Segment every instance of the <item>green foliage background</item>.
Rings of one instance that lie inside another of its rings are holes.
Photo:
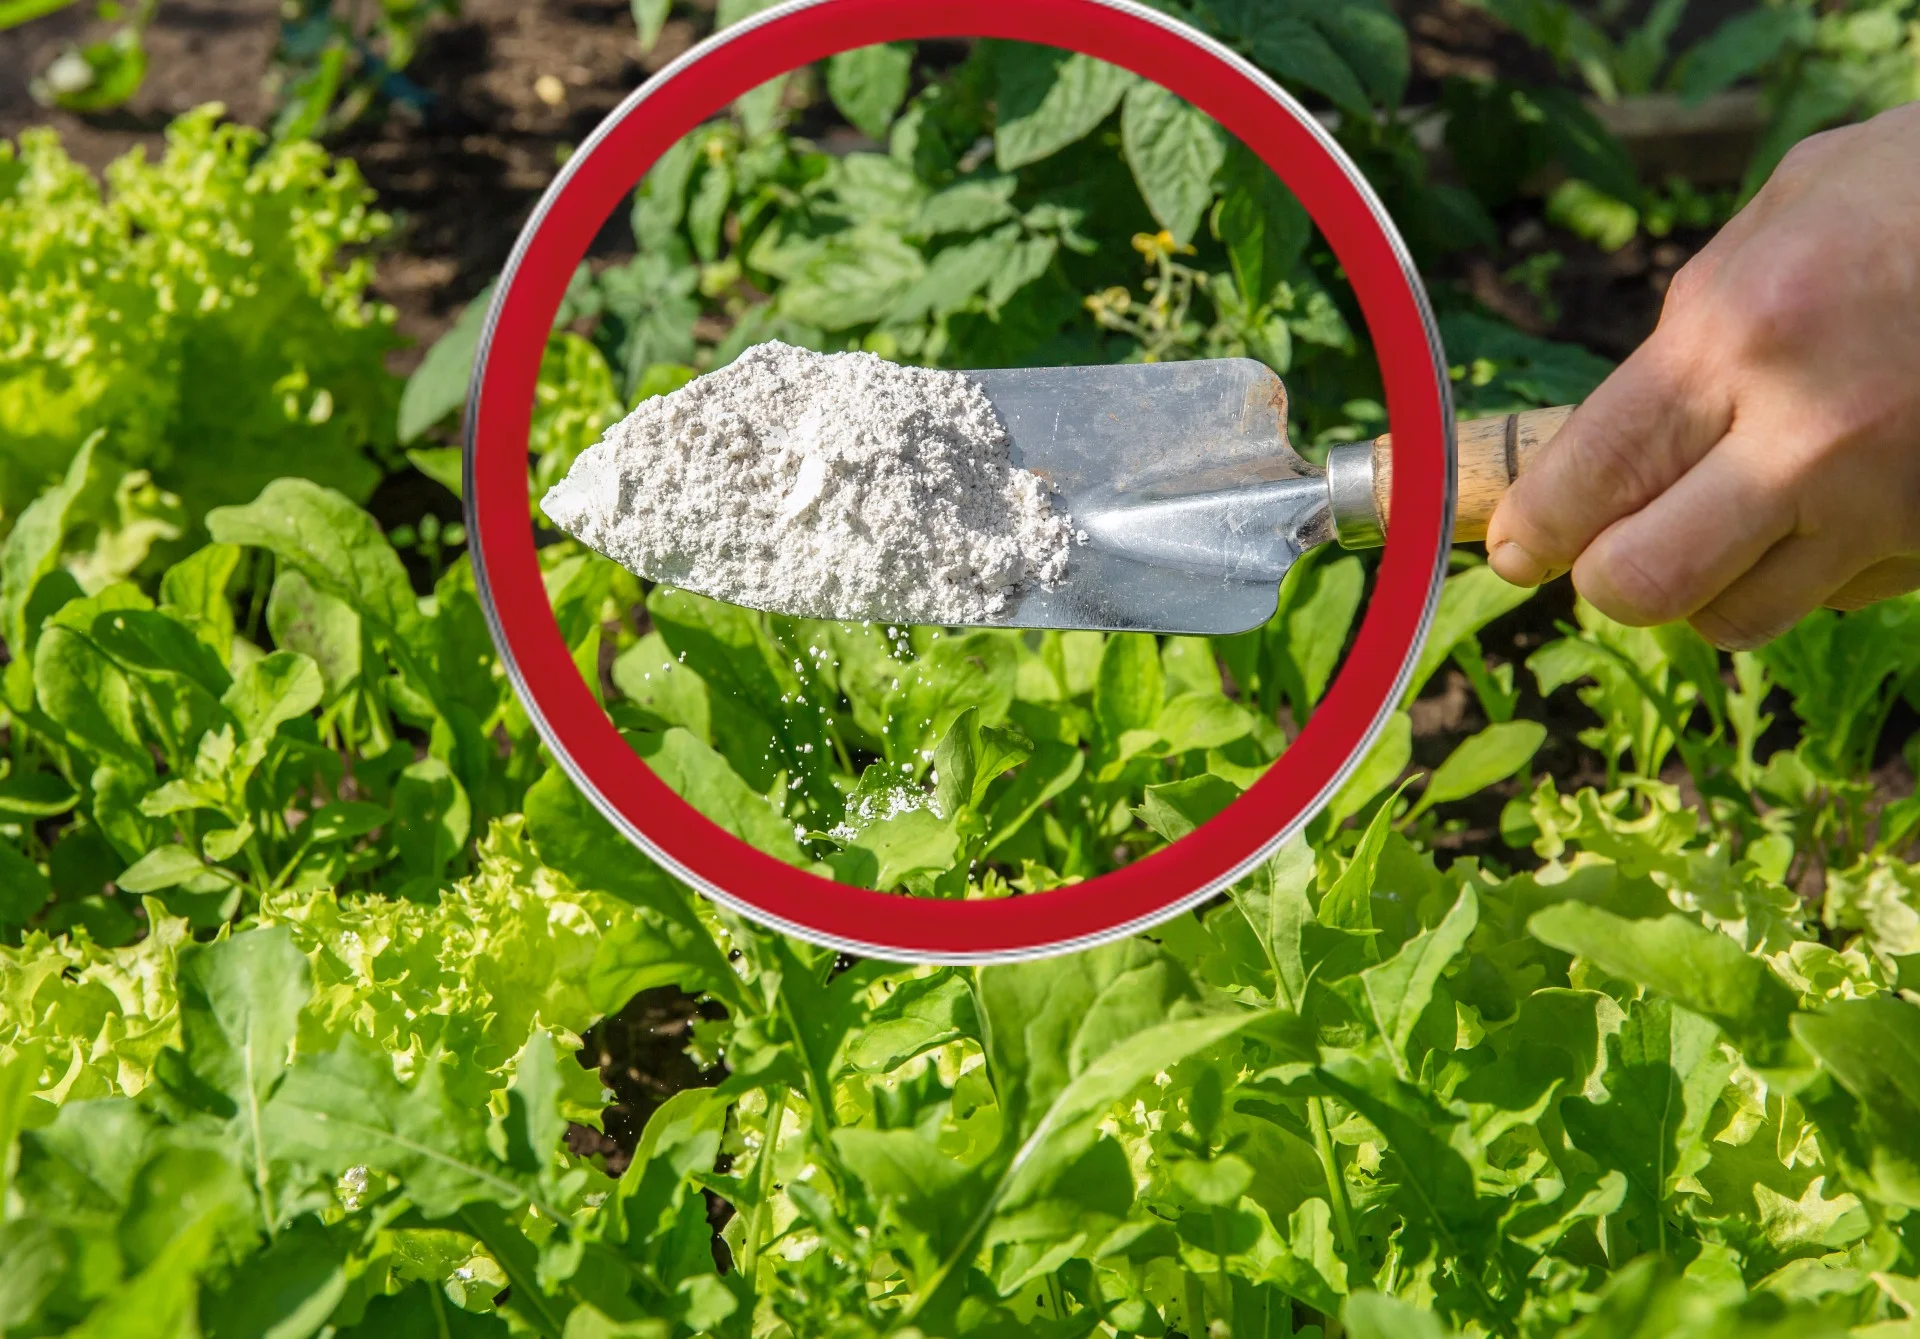
[[[497,666],[458,540],[396,544],[358,504],[397,457],[457,488],[441,425],[462,397],[480,303],[401,392],[379,369],[389,318],[363,298],[377,219],[350,167],[299,141],[269,149],[200,113],[177,124],[164,162],[117,164],[106,197],[43,136],[0,159],[0,326],[17,355],[0,373],[7,537],[0,551],[6,762],[0,785],[0,1333],[8,1335],[1080,1336],[1911,1335],[1920,1271],[1904,1220],[1920,1202],[1920,872],[1907,860],[1920,803],[1874,787],[1920,684],[1920,601],[1814,617],[1765,652],[1722,657],[1683,628],[1627,630],[1588,609],[1520,666],[1489,664],[1477,638],[1526,598],[1463,557],[1408,700],[1448,665],[1464,672],[1488,725],[1415,780],[1407,712],[1310,830],[1217,902],[1122,945],[981,971],[844,961],[721,913],[639,858],[551,766]],[[1329,254],[1278,182],[1176,98],[1080,57],[991,43],[938,72],[904,49],[861,50],[748,99],[664,159],[634,200],[635,259],[578,276],[542,371],[528,471],[537,490],[631,405],[767,337],[952,366],[1251,354],[1288,375],[1302,443],[1364,435],[1382,420],[1364,332]],[[800,867],[918,897],[1032,896],[1138,858],[1216,814],[1269,766],[1324,694],[1368,584],[1361,558],[1324,553],[1291,576],[1269,627],[1228,640],[892,630],[772,619],[642,584],[565,541],[540,551],[562,633],[641,759],[733,833]],[[1340,131],[1428,260],[1487,240],[1489,209],[1552,161],[1608,229],[1665,227],[1677,195],[1645,188],[1575,100],[1507,86],[1454,89],[1463,186],[1436,183],[1393,109],[1406,83],[1406,36],[1384,6],[1211,3],[1178,11],[1341,112]],[[1601,94],[1762,77],[1785,137],[1896,96],[1913,40],[1885,3],[1738,21],[1673,62],[1655,15],[1622,41],[1557,5],[1495,7]],[[567,1148],[567,1122],[596,1124],[607,1097],[576,1056],[591,1024],[660,985],[706,1000],[687,1047],[716,1078],[659,1106],[620,1177]],[[1466,412],[1577,400],[1607,369],[1589,352],[1528,337],[1439,292]],[[1578,698],[1602,777],[1582,787],[1533,772],[1549,726],[1523,711],[1522,674],[1545,699]],[[876,147],[828,156],[787,128],[820,90]],[[1497,848],[1451,858],[1477,794],[1519,775]],[[1473,166],[1468,133],[1507,127],[1525,153]],[[1848,96],[1794,110],[1837,78]]]

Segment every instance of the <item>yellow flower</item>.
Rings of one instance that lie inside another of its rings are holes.
[[[1195,254],[1195,248],[1188,244],[1178,242],[1169,231],[1163,229],[1156,234],[1138,233],[1132,239],[1132,246],[1150,261],[1157,262],[1166,257]]]
[[[1127,288],[1116,286],[1085,298],[1083,306],[1098,317],[1110,314],[1125,314],[1132,306],[1132,296]]]

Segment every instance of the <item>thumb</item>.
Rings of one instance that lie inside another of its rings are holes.
[[[1533,586],[1569,569],[1591,542],[1611,524],[1640,510],[1674,483],[1721,439],[1733,421],[1731,397],[1717,380],[1695,373],[1696,362],[1657,332],[1588,398],[1513,484],[1492,516],[1487,535],[1489,562],[1502,577],[1516,585]]]

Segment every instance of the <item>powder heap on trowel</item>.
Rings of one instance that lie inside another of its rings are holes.
[[[823,355],[775,342],[751,348],[732,364],[641,405],[581,456],[541,502],[554,524],[638,575],[740,604],[815,617],[942,624],[976,621],[1000,614],[1023,583],[1054,583],[1064,576],[1072,533],[1069,519],[1052,511],[1043,479],[1010,463],[1007,432],[982,389],[964,374],[898,366],[864,352]]]

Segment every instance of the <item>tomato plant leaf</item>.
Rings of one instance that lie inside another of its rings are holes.
[[[1311,237],[1312,223],[1304,207],[1270,168],[1236,140],[1228,146],[1222,177],[1222,198],[1213,223],[1216,236],[1226,247],[1240,293],[1251,309],[1268,303],[1277,285],[1287,279],[1301,259]]]
[[[997,119],[994,136],[996,163],[1003,172],[1035,164],[1087,136],[1109,116],[1138,78],[1130,72],[1082,54],[1029,44],[1009,42],[997,45],[995,57]]]
[[[1216,178],[1226,159],[1228,142],[1213,120],[1157,84],[1142,82],[1129,87],[1123,102],[1121,124],[1125,153],[1136,183],[1158,223],[1181,245],[1191,241],[1212,202]]]
[[[860,132],[875,140],[884,140],[892,121],[906,97],[912,73],[913,51],[911,44],[887,43],[869,45],[836,54],[827,61],[827,90],[835,106]]]

